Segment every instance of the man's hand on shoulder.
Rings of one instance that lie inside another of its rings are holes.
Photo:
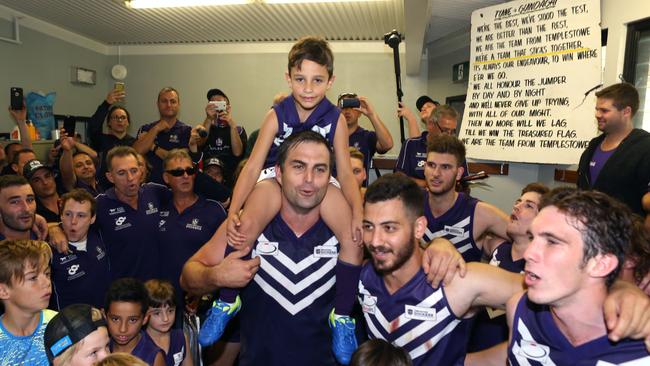
[[[239,288],[245,287],[253,278],[258,270],[260,265],[260,258],[247,259],[241,259],[251,251],[245,247],[245,249],[233,251],[221,261],[221,263],[214,267],[213,278],[218,287]]]
[[[650,351],[650,298],[637,287],[633,284],[622,280],[617,280],[612,286],[604,304],[604,311],[605,321],[609,332],[608,337],[615,342],[625,338],[640,339],[645,339],[646,348]]]
[[[434,287],[439,287],[442,280],[446,284],[450,283],[457,272],[463,278],[466,273],[466,264],[462,256],[449,240],[442,238],[435,238],[427,247],[423,254],[422,261],[423,270],[427,275],[427,281]]]

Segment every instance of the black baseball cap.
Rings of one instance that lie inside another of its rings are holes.
[[[215,165],[221,167],[222,169],[226,166],[224,164],[219,158],[215,157],[211,157],[207,159],[206,158],[204,165],[207,169],[207,167]]]
[[[229,103],[229,99],[225,93],[222,90],[218,89],[214,88],[216,89],[210,89],[207,93],[207,98],[208,102],[213,96],[221,96],[225,98],[228,103]]]
[[[29,182],[37,170],[42,169],[47,169],[51,171],[53,171],[51,167],[42,163],[42,162],[36,159],[31,159],[33,160],[30,160],[24,165],[23,170],[23,175]]]
[[[418,98],[416,102],[416,106],[419,112],[422,108],[426,103],[432,103],[437,106],[441,105],[440,104],[439,102],[435,101],[428,96],[427,95],[423,95]]]
[[[85,304],[74,304],[66,307],[51,319],[47,325],[44,334],[44,343],[46,354],[51,364],[53,359],[97,329],[102,326],[106,327],[106,321],[102,318],[95,320],[92,319],[92,306]]]

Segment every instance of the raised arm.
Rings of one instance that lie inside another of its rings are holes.
[[[9,111],[12,117],[19,128],[21,144],[23,148],[32,149],[32,143],[30,135],[27,126],[26,122],[27,116],[26,107],[23,101],[23,107],[19,110],[14,110],[9,107]]]
[[[477,241],[478,245],[483,245],[482,249],[485,254],[490,255],[503,240],[508,240],[506,229],[508,221],[508,215],[493,205],[483,202],[479,202],[476,207],[475,214],[474,238],[477,239],[483,238],[486,234],[503,239],[501,240],[487,240]]]
[[[419,128],[418,121],[417,117],[413,113],[403,102],[399,102],[398,105],[397,115],[406,119],[407,121],[408,134],[407,138],[412,138],[420,136],[421,132]]]
[[[388,152],[393,146],[393,140],[390,133],[376,111],[373,106],[366,97],[359,96],[360,104],[361,104],[359,109],[370,121],[375,131],[377,136],[376,151],[381,154]]]
[[[71,191],[76,185],[77,178],[74,171],[73,152],[73,148],[75,144],[73,137],[69,137],[64,134],[61,138],[61,143],[62,153],[61,158],[59,164],[63,186],[66,191]]]

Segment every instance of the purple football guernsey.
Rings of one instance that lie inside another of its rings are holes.
[[[278,213],[257,240],[253,254],[261,259],[260,267],[254,278],[240,293],[243,306],[240,312],[241,347],[239,364],[243,366],[256,365],[336,365],[331,350],[331,332],[327,324],[328,315],[334,305],[335,273],[338,251],[338,242],[332,231],[320,220],[306,232],[298,238]]]
[[[504,310],[487,307],[477,315],[472,332],[470,342],[468,348],[468,352],[475,352],[483,350],[508,340],[509,332]],[[512,260],[512,244],[508,242],[503,242],[493,251],[490,264],[514,273],[520,273],[524,271],[525,259]]]
[[[51,300],[59,310],[69,305],[79,303],[89,304],[97,308],[103,308],[105,295],[111,281],[108,255],[100,234],[94,226],[88,232],[85,250],[80,250],[71,244],[67,253],[63,254],[53,251],[51,264],[53,292]]]
[[[368,175],[371,162],[373,157],[376,152],[377,136],[375,131],[366,130],[359,126],[349,137],[349,146],[357,148],[364,156],[364,166],[366,170],[366,174]],[[368,177],[364,182],[364,186],[367,185]]]
[[[425,179],[424,175],[424,171],[427,155],[427,141],[428,131],[425,131],[418,137],[406,139],[403,143],[393,172],[402,172],[410,177],[421,179]]]
[[[191,131],[192,127],[178,120],[177,120],[173,126],[168,130],[160,132],[155,139],[155,144],[164,149],[169,150],[177,148],[188,148]],[[149,181],[162,184],[164,183],[162,178],[163,168],[162,159],[157,156],[154,152],[148,151],[145,156],[152,167]],[[144,125],[138,130],[137,137],[143,132],[147,132],[160,121],[154,121],[154,122]]]
[[[393,294],[389,294],[385,286],[382,276],[377,273],[371,263],[367,263],[362,269],[359,285],[359,297],[366,322],[367,332],[370,338],[378,338],[386,340],[397,346],[404,348],[409,354],[415,366],[426,365],[463,365],[471,321],[456,317],[449,306],[443,287],[433,289],[426,279],[426,274],[421,270],[407,283]]]
[[[512,336],[508,349],[508,356],[509,364],[513,366],[523,365],[538,366],[570,365],[583,366],[607,366],[614,365],[635,366],[650,365],[650,356],[645,347],[643,340],[625,340],[615,343],[609,341],[607,335],[598,338],[576,347],[570,344],[553,319],[549,307],[532,303],[525,294],[520,300],[516,309],[513,323]]]
[[[425,207],[424,213],[427,220],[427,228],[424,235],[424,239],[429,242],[435,238],[440,237],[448,239],[457,249],[461,254],[466,262],[471,262],[480,261],[482,256],[482,251],[478,247],[473,238],[473,227],[475,210],[478,200],[461,192],[458,196],[454,204],[449,210],[439,217],[435,218],[433,217],[428,198],[428,193],[425,193],[424,201]]]
[[[155,343],[150,337],[144,330],[140,330],[141,337],[139,341],[131,352],[132,355],[138,357],[149,365],[153,365],[155,361],[156,356],[159,352],[163,352]],[[111,338],[110,345],[111,350],[113,353],[113,341]]]
[[[138,206],[137,211],[117,198],[114,187],[97,197],[97,216],[96,223],[100,228],[102,236],[108,252],[112,279],[127,277],[134,277],[144,281],[154,278],[159,278],[159,246],[157,234],[159,221],[159,211],[162,203],[171,200],[171,191],[165,186],[154,183],[146,183],[140,187],[138,195]]]
[[[277,116],[278,126],[278,130],[267,156],[264,166],[264,168],[273,167],[277,160],[279,147],[286,138],[295,133],[310,130],[319,133],[328,140],[332,147],[334,143],[334,138],[340,113],[340,110],[325,97],[315,108],[305,122],[300,121],[293,96],[289,96],[280,103],[272,106]]]
[[[179,301],[183,298],[179,280],[185,262],[209,240],[226,217],[226,212],[220,203],[199,196],[196,202],[179,214],[172,200],[162,204],[159,214],[159,221],[157,225],[161,267],[160,271],[161,278],[170,281],[175,287]]]
[[[170,339],[169,352],[164,353],[167,366],[180,366],[185,358],[186,354],[185,345],[186,347],[185,337],[182,329],[175,329],[170,329]]]

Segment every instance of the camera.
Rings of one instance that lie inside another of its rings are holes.
[[[225,101],[211,101],[209,102],[212,106],[213,105],[214,110],[218,112],[226,111],[227,106],[227,102]]]
[[[345,99],[341,99],[340,106],[341,109],[350,108],[359,108],[360,106],[360,100],[357,98],[343,98]]]
[[[390,47],[394,49],[398,47],[402,40],[401,34],[395,29],[390,32],[385,34],[384,37],[384,43],[388,45]]]

